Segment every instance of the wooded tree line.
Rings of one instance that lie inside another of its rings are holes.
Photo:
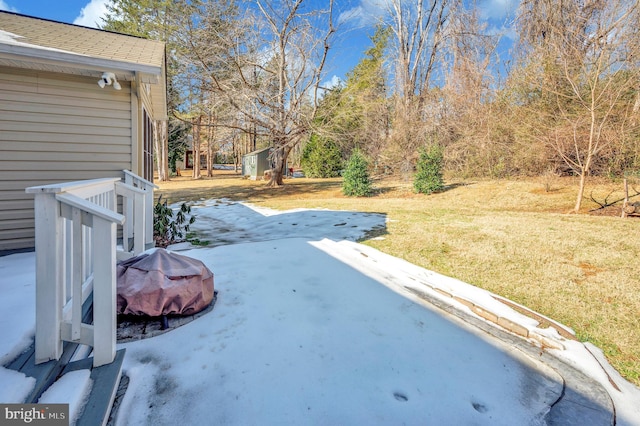
[[[287,159],[311,140],[311,150],[338,152],[345,161],[356,147],[368,157],[373,173],[413,174],[420,150],[437,144],[443,151],[446,170],[462,176],[506,177],[515,175],[572,174],[581,178],[576,210],[580,207],[585,182],[589,175],[622,176],[640,171],[640,33],[640,9],[638,0],[520,0],[514,26],[518,37],[507,59],[497,50],[500,36],[491,31],[472,0],[386,0],[369,48],[339,87],[323,88],[325,65],[332,46],[344,27],[333,4],[300,0],[209,1],[201,0],[112,0],[105,28],[164,40],[167,44],[171,111],[170,129],[189,127],[194,140],[206,140],[213,151],[222,144],[244,143],[254,147],[273,146],[273,185],[282,184],[282,175]]]

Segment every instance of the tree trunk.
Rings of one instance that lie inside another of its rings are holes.
[[[161,172],[161,156],[160,154],[161,152],[159,144],[159,139],[157,136],[157,127],[155,122],[153,122],[153,138],[154,152],[157,154],[153,157],[155,158],[156,167],[155,167],[158,173],[158,177],[161,182],[163,179]]]
[[[212,125],[212,118],[210,114],[209,119],[209,125],[207,133],[207,176],[212,178],[213,174],[213,162],[212,153],[213,149],[214,129]]]
[[[159,121],[152,121],[153,136],[152,134],[155,154],[156,166],[159,181],[167,181],[168,177],[164,166],[163,161],[164,148],[162,142],[162,138],[160,134]]]
[[[574,207],[574,212],[577,213],[579,212],[581,205],[585,187],[586,177],[586,171],[583,170],[580,175],[580,179],[578,192],[575,206]]]
[[[164,179],[159,179],[162,181],[168,181],[170,176],[169,170],[168,135],[168,120],[163,120],[165,121],[160,121],[158,126],[160,130],[159,137],[161,149],[161,166]]]
[[[283,179],[287,162],[287,158],[289,153],[291,149],[290,147],[280,147],[274,149],[272,161],[273,165],[271,172],[270,182],[269,180],[268,186],[276,187],[280,186],[284,184]]]
[[[200,139],[201,125],[202,117],[198,116],[194,123],[193,128],[193,170],[192,179],[201,179],[200,166]]]
[[[587,155],[587,158],[584,165],[581,169],[579,187],[576,202],[574,209],[574,213],[579,213],[584,193],[587,176],[590,174],[590,169],[593,158],[593,154],[591,150],[591,142],[589,143],[590,149]]]

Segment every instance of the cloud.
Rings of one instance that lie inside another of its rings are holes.
[[[387,9],[386,4],[387,4],[386,0],[360,0],[360,3],[356,6],[341,12],[338,18],[338,23],[357,28],[368,27],[376,25],[382,18],[385,14]]]
[[[342,82],[341,78],[336,75],[334,75],[331,79],[321,84],[322,87],[327,89],[331,89],[335,87],[338,87],[343,85],[343,80]]]
[[[0,10],[12,12],[18,12],[18,9],[15,8],[6,3],[4,0],[0,0]]]
[[[490,27],[486,32],[490,35],[497,35],[513,41],[518,39],[518,35],[516,29],[511,25],[507,25],[495,26],[495,25]]]
[[[479,9],[480,7],[481,15],[486,19],[498,19],[498,20],[513,16],[514,13],[520,2],[520,0],[485,0],[480,3]]]
[[[321,99],[325,96],[327,92],[334,88],[344,87],[344,82],[341,78],[334,74],[330,79],[320,84],[318,94],[319,99]]]
[[[102,18],[105,17],[108,11],[106,6],[107,0],[92,0],[82,8],[78,17],[74,20],[73,24],[96,28],[102,24]]]

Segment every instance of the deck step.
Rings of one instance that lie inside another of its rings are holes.
[[[74,371],[86,369],[91,371],[90,376],[93,383],[89,396],[81,414],[76,423],[77,426],[86,425],[90,426],[105,425],[108,420],[119,383],[125,354],[125,349],[118,350],[112,363],[98,367],[93,367],[93,357],[85,358],[80,360],[69,362],[76,349],[77,344],[66,344],[62,357],[58,360],[53,360],[40,364],[35,364],[35,353],[33,345],[26,351],[13,361],[5,366],[6,368],[21,372],[28,376],[36,379],[36,384],[30,394],[25,398],[24,403],[37,403],[42,394],[61,377],[65,374]]]
[[[91,373],[90,377],[93,384],[87,401],[81,413],[76,422],[76,426],[87,426],[106,425],[108,421],[120,380],[125,353],[125,349],[121,349],[116,352],[115,360],[112,363],[98,367],[92,367],[92,359],[88,358],[70,363],[64,369],[63,374],[68,372],[85,369],[91,369]]]
[[[59,360],[51,360],[40,364],[36,364],[35,359],[35,341],[29,348],[22,353],[15,359],[4,367],[16,371],[21,372],[27,376],[35,378],[36,382],[34,388],[24,401],[26,403],[36,403],[44,391],[48,389],[60,376],[64,368],[70,361],[80,345],[72,342],[64,342],[62,355]],[[92,320],[92,309],[91,298],[88,298],[83,305],[82,310],[82,319],[84,323],[90,323]]]
[[[93,367],[93,357],[71,361],[76,351],[80,345],[72,342],[63,342],[63,352],[59,360],[52,360],[39,364],[35,364],[35,343],[12,361],[5,365],[6,368],[23,373],[28,377],[35,377],[36,383],[30,394],[25,398],[24,403],[36,403],[45,391],[63,375],[72,371],[86,369],[91,371],[90,376],[93,384],[87,401],[75,425],[106,425],[109,417],[121,375],[125,349],[118,350],[112,363],[98,367]],[[91,298],[88,299],[83,306],[83,323],[90,323],[92,319],[92,313]]]
[[[36,383],[30,394],[25,398],[24,403],[36,403],[41,396],[57,379],[61,374],[67,363],[69,362],[79,345],[74,343],[65,343],[62,355],[59,360],[52,360],[39,364],[35,364],[35,346],[33,344],[24,352],[13,361],[6,365],[6,368],[20,372],[29,377],[35,378]]]

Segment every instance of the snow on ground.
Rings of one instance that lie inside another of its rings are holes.
[[[58,403],[62,400],[69,405],[69,420],[71,425],[75,422],[88,397],[91,390],[92,383],[89,370],[78,370],[67,373],[63,376],[48,389],[43,393],[37,402],[45,404],[48,403],[53,404]]]
[[[3,303],[12,309],[12,315],[0,315],[0,330],[2,330],[2,337],[0,341],[0,363],[3,365],[12,360],[31,344],[35,333],[35,253],[22,253],[0,258],[0,279]]]
[[[127,349],[123,371],[131,380],[118,412],[119,425],[210,424],[232,425],[245,424],[544,424],[544,416],[562,392],[562,379],[557,372],[506,344],[407,296],[406,287],[441,289],[497,311],[531,330],[561,341],[559,336],[537,329],[535,323],[494,300],[487,292],[426,270],[354,242],[369,230],[384,227],[385,215],[323,210],[299,210],[280,213],[222,200],[205,201],[192,208],[197,220],[194,227],[203,239],[211,239],[211,247],[187,250],[180,253],[202,260],[214,273],[218,300],[213,310],[190,323],[154,338],[118,345]],[[34,331],[34,257],[33,253],[0,257],[0,287],[13,312],[0,320],[4,338],[0,340],[0,357],[5,363],[27,346]],[[596,348],[564,340],[566,350],[557,352],[595,377],[615,399],[619,424],[640,425],[640,390],[617,376]],[[77,374],[53,386],[46,401],[77,404],[91,385],[87,375]],[[31,379],[0,367],[0,389],[17,389],[0,393],[0,402],[18,402],[33,386]],[[599,363],[622,388],[614,393]]]
[[[201,240],[208,240],[211,246],[263,241],[287,238],[304,238],[312,240],[327,238],[338,240],[344,239],[354,241],[364,236],[368,230],[384,229],[386,215],[382,214],[318,209],[296,209],[283,212],[225,200],[205,200],[192,206],[192,212],[196,217],[196,221],[191,227]]]
[[[537,424],[562,391],[560,378],[550,372],[548,378],[532,380],[537,374],[529,364],[518,359],[506,348],[499,348],[433,312],[406,299],[319,250],[299,238],[233,245],[185,253],[206,263],[215,273],[219,299],[212,313],[164,335],[126,345],[125,369],[131,380],[118,416],[126,424],[293,424],[415,424],[451,422],[457,424]],[[525,393],[522,383],[534,383]]]

